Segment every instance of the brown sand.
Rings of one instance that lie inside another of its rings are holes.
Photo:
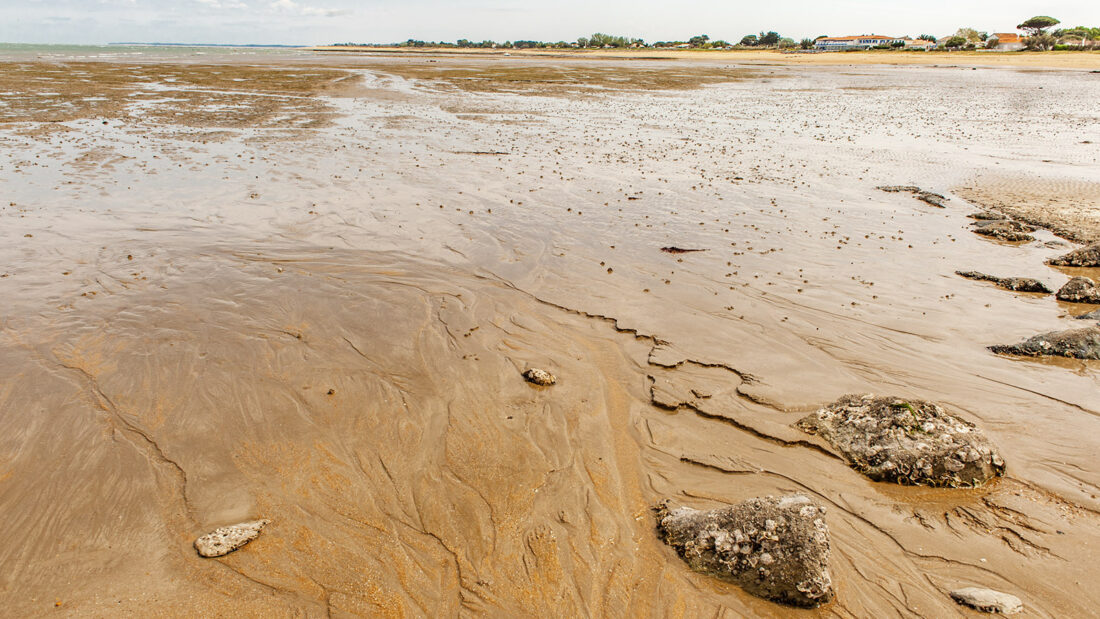
[[[955,189],[955,193],[978,205],[1005,213],[1016,219],[1049,229],[1062,237],[1082,243],[1100,243],[1100,183],[1071,178],[1051,179],[1024,175],[1006,176],[988,174],[969,181],[963,186]]]
[[[11,615],[127,616],[790,616],[793,612],[692,572],[657,539],[651,507],[663,498],[707,508],[766,494],[804,492],[829,509],[838,600],[805,616],[962,616],[948,591],[973,584],[1014,593],[1034,616],[1086,616],[1096,607],[1100,504],[1098,369],[1094,362],[1023,361],[991,355],[984,347],[1071,324],[1074,307],[957,278],[957,268],[1066,280],[1041,262],[1062,249],[991,242],[968,232],[969,205],[954,193],[942,210],[875,186],[914,183],[939,193],[994,172],[1098,183],[1095,145],[1051,156],[1031,154],[1036,134],[1058,144],[1082,133],[1052,112],[1094,118],[1100,85],[1060,73],[871,67],[864,70],[732,67],[726,78],[676,62],[655,65],[671,77],[606,60],[551,59],[425,60],[291,56],[262,63],[87,63],[78,84],[42,65],[4,66],[4,92],[31,93],[0,125],[0,297],[0,515],[0,598]],[[852,391],[936,400],[986,431],[1008,461],[1008,476],[980,490],[926,490],[870,482],[790,426],[807,412]],[[218,526],[255,518],[272,520],[259,539],[222,559],[200,559],[190,543]],[[547,368],[559,378],[553,387],[532,387],[520,375],[528,367]],[[101,74],[107,102],[82,101]],[[679,255],[660,251],[669,246],[709,250]],[[891,106],[900,91],[920,105]]]

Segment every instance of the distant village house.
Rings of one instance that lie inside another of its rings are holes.
[[[1015,33],[993,33],[990,38],[997,40],[997,44],[993,48],[999,51],[1016,51],[1024,49],[1025,45],[1020,35]]]
[[[815,49],[823,51],[840,51],[848,49],[869,49],[878,46],[887,45],[891,45],[895,43],[905,43],[905,37],[894,37],[878,35],[861,35],[857,36],[835,37],[826,37],[819,39],[815,42]]]

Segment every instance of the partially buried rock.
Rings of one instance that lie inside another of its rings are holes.
[[[1074,277],[1061,288],[1056,295],[1057,299],[1064,301],[1081,303],[1100,304],[1100,285],[1088,278],[1084,277]]]
[[[545,370],[534,368],[526,370],[523,374],[523,376],[528,382],[542,386],[548,386],[556,383],[556,377]]]
[[[1007,219],[1004,215],[991,211],[978,211],[967,216],[970,218],[983,221],[1003,220]]]
[[[1094,327],[1046,333],[1035,336],[1015,345],[1004,345],[992,346],[988,348],[995,353],[1028,356],[1055,356],[1091,360],[1100,360],[1100,327]]]
[[[1060,257],[1049,260],[1048,264],[1059,266],[1092,267],[1100,267],[1100,244],[1095,244],[1090,246],[1078,249]]]
[[[985,236],[996,238],[1000,240],[1015,242],[1024,241],[1031,241],[1035,238],[1027,233],[1034,232],[1036,228],[1027,224],[1012,220],[996,220],[998,221],[976,222],[973,226],[973,232]]]
[[[1094,310],[1094,311],[1084,314],[1077,316],[1076,319],[1083,320],[1096,320],[1100,321],[1100,310]]]
[[[261,530],[271,521],[264,519],[219,528],[212,532],[200,537],[194,542],[194,546],[200,555],[204,557],[220,557],[228,554],[244,546],[259,536]]]
[[[738,585],[753,594],[773,601],[804,607],[812,607],[829,601],[835,596],[828,568],[830,549],[829,531],[824,519],[825,508],[814,504],[807,496],[797,495],[755,498],[732,506],[708,511],[700,511],[685,507],[670,510],[666,504],[657,508],[658,529],[662,539],[676,550],[692,569]]]
[[[944,201],[947,199],[943,195],[925,190],[916,186],[881,186],[877,188],[882,191],[894,193],[901,192],[907,192],[913,194],[916,198],[929,204],[941,208],[945,208]]]
[[[820,436],[836,449],[851,466],[873,480],[938,487],[978,487],[990,479],[1003,474],[1006,465],[994,446],[973,424],[949,414],[940,406],[929,402],[890,397],[848,395],[797,422],[796,426],[808,433]]]
[[[1014,614],[1020,612],[1023,606],[1019,598],[1013,595],[989,589],[974,587],[969,587],[953,591],[949,594],[956,603],[970,607],[982,612],[1008,614]]]
[[[991,282],[1003,288],[1014,291],[1050,294],[1052,290],[1039,280],[1031,278],[1011,277],[998,277],[974,271],[956,271],[956,274],[962,277],[974,280]]]

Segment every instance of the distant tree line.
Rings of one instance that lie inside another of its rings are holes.
[[[518,49],[690,48],[695,49],[789,49],[794,48],[811,49],[824,35],[812,39],[804,38],[799,41],[782,36],[776,31],[762,31],[756,34],[746,34],[735,45],[724,40],[713,40],[706,34],[695,35],[684,41],[662,41],[647,43],[639,38],[598,33],[571,41],[548,42],[531,40],[522,40],[498,42],[492,40],[474,41],[463,39],[453,42],[429,42],[412,39],[399,43],[377,44],[341,43],[336,46],[464,48]],[[1050,16],[1035,16],[1021,23],[1016,28],[1026,33],[1023,42],[1029,50],[1089,49],[1100,48],[1100,28],[1083,26],[1051,30],[1061,22]],[[941,48],[953,49],[996,48],[1000,42],[988,33],[964,26],[949,36],[938,39],[934,35],[922,34],[916,38],[936,42]],[[896,42],[878,47],[885,49],[905,47],[905,43]]]

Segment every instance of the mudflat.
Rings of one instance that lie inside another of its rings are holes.
[[[1056,290],[1073,276],[1098,277],[1097,269],[1044,264],[1093,238],[1100,172],[1100,77],[1087,71],[965,66],[800,66],[665,59],[331,55],[296,51],[252,57],[7,58],[0,69],[0,501],[0,599],[11,614],[323,616],[963,616],[950,592],[975,586],[1014,595],[1035,616],[1086,616],[1099,604],[1100,497],[1100,361],[995,355],[987,347],[1082,325],[1073,318],[1096,308],[960,278],[956,270],[1035,278]],[[835,600],[798,612],[690,569],[658,535],[655,507],[663,501],[709,511],[758,497],[796,494],[826,509]],[[1004,474],[977,488],[928,488],[871,481],[796,422],[848,393],[934,401],[983,433],[1005,463]],[[1066,207],[1057,220],[1030,218],[1033,240],[1010,242],[972,233],[970,215],[983,208],[1018,219],[1027,204]],[[225,525],[269,520],[248,545],[217,559],[198,556],[194,540]],[[910,186],[944,196],[940,207],[882,186]],[[543,387],[523,378],[534,367],[557,378]]]

